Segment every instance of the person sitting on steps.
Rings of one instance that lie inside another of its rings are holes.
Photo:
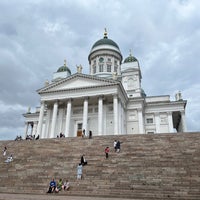
[[[55,182],[54,178],[50,181],[49,186],[49,188],[47,192],[47,193],[51,193],[56,192],[56,180]]]
[[[70,186],[70,184],[68,180],[66,180],[63,185],[62,188],[64,190],[69,190]]]
[[[59,179],[57,186],[58,191],[61,191],[62,189],[63,182],[62,179]]]
[[[5,161],[5,163],[9,163],[13,161],[13,157],[12,154],[8,157],[7,158]]]

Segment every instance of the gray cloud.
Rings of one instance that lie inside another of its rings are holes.
[[[74,73],[76,70],[76,64],[83,64],[85,74],[89,72],[88,63],[87,59],[90,49],[94,42],[103,37],[103,29],[106,27],[108,31],[108,37],[113,39],[119,45],[124,57],[128,56],[130,48],[140,63],[143,77],[142,81],[142,85],[145,91],[149,95],[171,94],[173,100],[176,91],[181,90],[183,94],[183,98],[188,100],[186,112],[186,117],[189,131],[196,131],[200,129],[199,121],[200,111],[199,109],[200,105],[198,92],[200,88],[199,78],[200,70],[199,64],[200,50],[199,44],[200,32],[200,15],[199,11],[200,7],[200,2],[197,0],[152,1],[148,0],[121,1],[107,0],[93,0],[89,1],[85,0],[77,0],[73,1],[69,0],[56,1],[38,0],[17,0],[11,1],[2,0],[0,3],[0,74],[0,103],[1,111],[0,113],[2,120],[0,124],[0,139],[13,139],[19,133],[23,135],[24,125],[22,114],[27,111],[27,107],[31,106],[33,108],[39,105],[39,97],[36,92],[37,89],[41,88],[46,80],[51,80],[53,73],[63,64],[63,60],[67,58],[67,64]]]

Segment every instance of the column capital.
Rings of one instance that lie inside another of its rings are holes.
[[[112,94],[113,98],[119,98],[118,94]]]
[[[98,98],[102,98],[103,100],[104,96],[105,95],[99,95]]]
[[[59,103],[59,99],[57,99],[53,102],[55,103]]]

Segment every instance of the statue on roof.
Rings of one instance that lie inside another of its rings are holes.
[[[82,65],[80,63],[79,67],[77,64],[77,73],[82,73]]]

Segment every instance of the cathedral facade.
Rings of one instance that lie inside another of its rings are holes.
[[[124,60],[119,47],[113,40],[109,39],[106,30],[103,38],[95,42],[91,49],[88,57],[90,74],[82,74],[82,66],[77,66],[77,73],[72,74],[70,69],[67,67],[66,62],[53,74],[53,78],[51,82],[46,82],[44,87],[37,91],[41,99],[41,105],[33,112],[29,111],[23,115],[25,118],[25,134],[38,135],[42,138],[54,138],[61,133],[68,137],[80,137],[84,128],[86,135],[91,130],[94,136],[99,135],[143,134],[154,133],[165,133],[186,132],[185,109],[187,101],[182,99],[180,91],[175,96],[175,100],[171,101],[169,95],[155,96],[147,96],[141,86],[142,75],[138,60],[131,54]]]

